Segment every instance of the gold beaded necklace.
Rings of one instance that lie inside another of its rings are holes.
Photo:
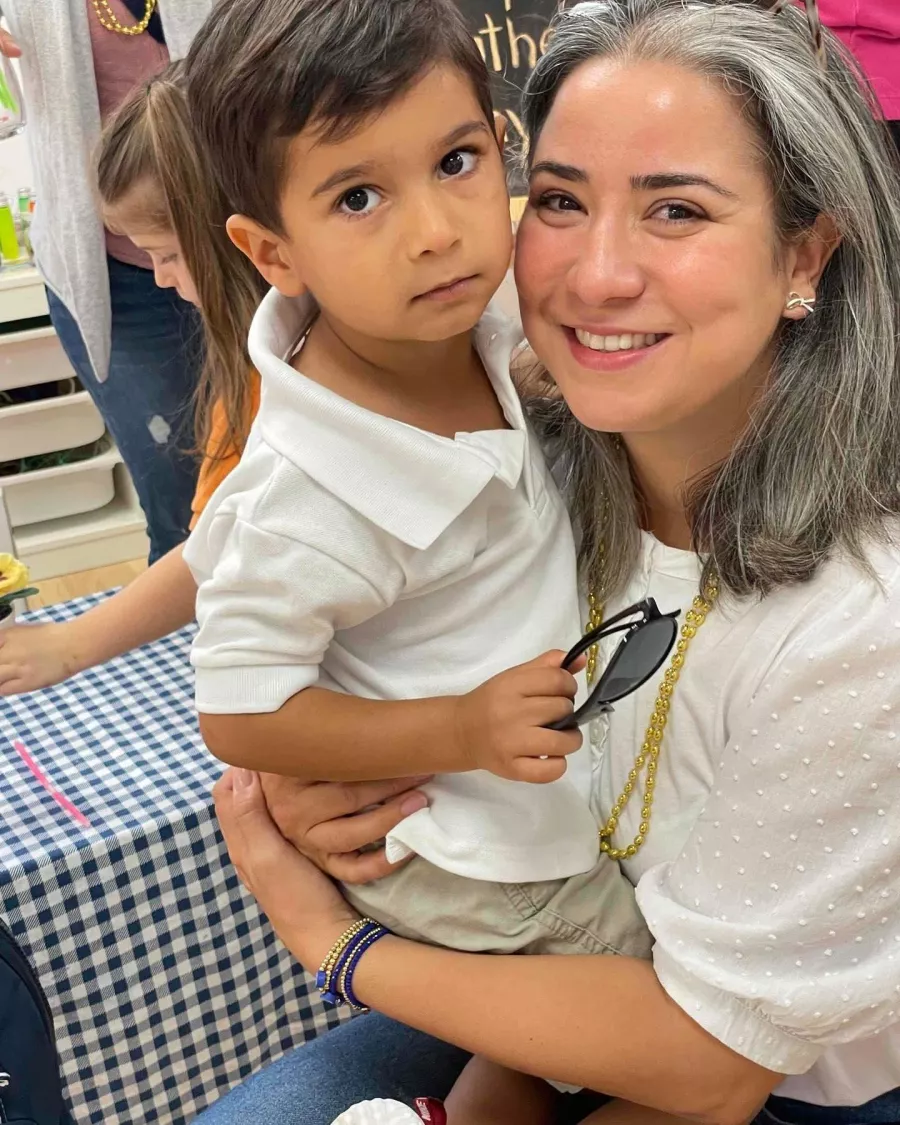
[[[598,829],[601,851],[614,860],[633,857],[643,845],[649,832],[660,751],[669,713],[670,701],[680,674],[690,642],[704,623],[719,594],[718,581],[712,578],[707,581],[702,593],[696,596],[681,628],[675,652],[661,682],[642,746],[620,795],[612,807],[609,817]],[[612,839],[622,813],[640,780],[641,773],[646,768],[643,790],[640,826],[632,842],[623,848],[614,847]],[[603,623],[603,609],[592,590],[588,595],[589,617],[586,631],[593,630]],[[588,652],[586,673],[589,686],[593,681],[596,673],[599,647],[596,643]],[[603,563],[603,548],[601,544],[599,563]]]
[[[147,29],[157,4],[157,0],[145,0],[145,10],[144,15],[138,23],[128,26],[121,24],[110,5],[109,0],[92,0],[93,6],[98,19],[102,26],[109,31],[130,36],[140,35]]]

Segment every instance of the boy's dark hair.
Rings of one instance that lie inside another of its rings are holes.
[[[487,68],[454,0],[220,0],[194,43],[187,60],[189,106],[195,128],[231,207],[277,233],[283,233],[279,203],[287,170],[287,144],[310,123],[320,126],[324,139],[335,140],[347,136],[367,118],[383,110],[433,66],[446,63],[459,69],[470,81],[486,120],[492,124],[492,105]]]

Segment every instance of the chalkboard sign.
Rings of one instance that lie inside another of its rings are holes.
[[[519,113],[520,93],[529,73],[547,46],[549,21],[558,8],[558,0],[457,0],[470,26],[477,45],[492,76],[495,107],[506,115],[509,121],[509,139],[516,148],[524,136]],[[514,191],[521,190],[521,185],[515,167],[511,165],[512,186]]]

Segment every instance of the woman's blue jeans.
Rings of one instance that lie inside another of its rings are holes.
[[[248,1080],[199,1116],[197,1125],[331,1125],[335,1117],[357,1102],[373,1098],[393,1098],[411,1104],[417,1096],[445,1097],[468,1058],[464,1052],[374,1013],[352,1021],[295,1050]],[[855,1109],[823,1108],[772,1097],[754,1125],[896,1125],[900,1120],[900,1090]],[[586,1092],[579,1095],[560,1095],[558,1125],[575,1125],[606,1099]]]
[[[52,323],[73,368],[96,404],[129,469],[147,521],[151,563],[187,538],[198,468],[193,452],[193,400],[202,360],[202,331],[196,310],[170,289],[157,288],[151,271],[108,258],[112,317],[111,363],[107,381],[100,383],[93,372],[78,326],[67,309],[51,291],[47,293]]]

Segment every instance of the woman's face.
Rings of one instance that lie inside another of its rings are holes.
[[[553,375],[575,416],[590,429],[634,435],[689,430],[700,442],[727,417],[739,426],[768,368],[767,354],[790,289],[798,287],[796,252],[777,250],[771,194],[755,139],[732,100],[704,77],[672,65],[598,60],[583,65],[564,82],[534,150],[530,197],[517,237],[516,276],[526,333],[535,352]]]

